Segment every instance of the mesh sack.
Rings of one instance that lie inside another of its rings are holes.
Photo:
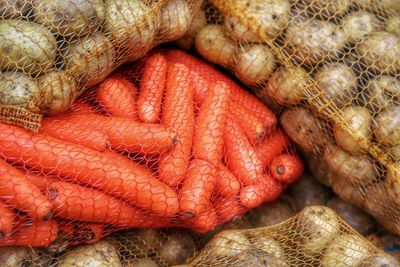
[[[366,210],[395,233],[399,234],[399,171],[398,167],[399,151],[399,130],[400,62],[399,1],[322,1],[318,0],[296,1],[224,1],[214,0],[206,2],[204,7],[195,17],[187,35],[178,41],[179,45],[188,49],[193,49],[212,62],[228,69],[239,79],[250,87],[261,100],[278,113],[284,130],[300,148],[314,175],[323,183],[332,187],[340,197]]]
[[[134,61],[142,56],[155,45],[176,39],[183,35],[190,23],[193,15],[203,1],[197,0],[162,0],[158,1],[148,0],[114,0],[104,1],[98,0],[58,1],[19,0],[15,1],[4,0],[0,2],[0,121],[11,123],[33,130],[38,130],[42,116],[58,114],[68,109],[80,94],[104,79],[117,67],[124,63]]]
[[[38,133],[10,124],[0,122],[0,212],[5,215],[0,222],[0,246],[21,246],[46,247],[51,251],[59,252],[72,245],[94,242],[115,231],[134,228],[163,228],[174,227],[187,228],[199,233],[204,233],[229,220],[264,203],[276,200],[287,187],[299,178],[303,171],[303,165],[288,138],[279,127],[276,115],[258,99],[214,67],[180,50],[160,47],[136,62],[119,68],[97,86],[85,91],[65,113],[43,118]]]

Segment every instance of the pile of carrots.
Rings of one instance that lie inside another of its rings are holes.
[[[60,240],[90,242],[96,241],[109,229],[164,227],[187,227],[199,232],[209,231],[217,225],[265,202],[275,200],[287,186],[298,178],[303,170],[303,165],[291,148],[287,136],[279,129],[276,116],[258,100],[215,68],[190,55],[178,50],[168,50],[153,53],[132,66],[114,74],[97,86],[92,94],[77,102],[63,115],[43,119],[40,131],[36,133],[4,123],[0,123],[0,246],[14,245],[53,246],[60,245]]]

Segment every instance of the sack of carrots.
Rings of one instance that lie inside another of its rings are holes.
[[[184,34],[189,26],[194,14],[203,0],[43,0],[1,0],[0,6],[0,121],[11,123],[36,131],[40,126],[42,115],[55,115],[66,111],[81,93],[105,79],[110,73],[122,64],[136,60],[141,57],[153,47],[161,43],[175,40]]]
[[[0,123],[0,185],[1,235],[0,246],[49,246],[54,249],[62,248],[70,244],[95,241],[107,234],[119,229],[181,227],[203,233],[263,203],[277,199],[284,190],[303,173],[303,165],[283,131],[279,128],[277,118],[271,110],[235,82],[212,66],[182,51],[165,49],[151,53],[136,63],[124,66],[76,101],[69,110],[60,115],[44,118],[38,133],[10,124]]]
[[[324,0],[301,0],[253,1],[237,0],[233,1],[211,0],[205,2],[204,7],[196,14],[188,31],[177,43],[187,49],[194,49],[206,59],[229,70],[252,90],[262,101],[279,114],[282,127],[304,154],[311,171],[325,184],[331,186],[340,197],[367,211],[393,232],[400,235],[400,164],[400,34],[400,5],[398,0],[375,1],[353,0],[330,1]]]

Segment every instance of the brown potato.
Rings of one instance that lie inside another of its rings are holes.
[[[23,0],[0,0],[0,17],[4,18],[5,19],[15,19],[24,16],[26,16],[30,9],[31,9],[32,5],[31,1]]]
[[[385,30],[388,32],[392,32],[396,34],[398,36],[400,36],[400,17],[395,15],[391,15],[393,16],[388,17],[385,24],[386,24]]]
[[[158,264],[152,260],[148,258],[139,258],[132,261],[130,261],[126,264],[124,264],[124,267],[158,267]]]
[[[395,267],[400,266],[400,262],[395,259],[395,258],[391,256],[386,253],[380,252],[382,253],[378,253],[373,256],[372,259],[368,260],[369,262],[361,266],[366,267],[374,267],[378,266],[385,267]]]
[[[309,170],[312,175],[317,181],[326,186],[330,187],[332,184],[332,180],[334,179],[336,175],[330,170],[324,160],[319,157],[321,156],[310,154],[312,155],[307,155],[305,158],[309,168]]]
[[[371,129],[372,117],[370,113],[367,108],[360,106],[350,106],[343,110],[342,118],[341,122],[334,125],[334,135],[336,143],[344,150],[350,153],[357,153],[363,150],[363,149],[360,143],[370,139],[372,134],[371,133]]]
[[[250,267],[248,266],[255,267],[288,267],[288,265],[285,261],[285,258],[277,258],[270,254],[262,250],[256,249],[252,249],[248,251],[244,251],[240,253],[236,256],[235,265],[233,266],[242,267]]]
[[[391,148],[390,149],[389,153],[396,161],[400,159],[400,145],[397,145]]]
[[[385,218],[388,211],[394,211],[395,204],[391,200],[390,196],[394,191],[392,193],[387,189],[388,185],[382,182],[380,182],[370,185],[366,188],[364,196],[365,196],[364,203],[365,207],[367,211],[378,219],[382,223],[380,219]]]
[[[277,224],[282,222],[290,218],[295,215],[295,211],[293,209],[288,203],[281,199],[280,200],[270,203],[265,204],[258,208],[251,211],[249,216],[252,218],[251,221],[254,227],[263,227]]]
[[[33,250],[31,248],[27,247],[16,247],[11,246],[7,247],[1,247],[0,250],[0,258],[1,266],[6,267],[23,267],[26,263],[27,259],[29,261],[31,258],[33,254]]]
[[[400,81],[395,78],[394,76],[383,75],[369,81],[366,92],[368,97],[367,105],[369,109],[375,113],[379,112],[383,109],[390,105],[393,101],[397,101],[400,97]]]
[[[105,18],[105,10],[103,0],[33,0],[33,13],[35,17],[35,21],[51,29],[52,32],[70,37],[71,36],[81,36],[89,34],[99,29]]]
[[[365,197],[364,192],[365,186],[363,185],[356,185],[350,182],[346,177],[342,177],[332,172],[333,173],[332,186],[333,191],[337,194],[340,198],[356,207],[363,208],[364,206]]]
[[[162,7],[161,12],[159,28],[160,34],[167,40],[174,40],[182,36],[188,29],[190,25],[191,19],[191,15],[189,6],[185,0],[170,0]]]
[[[400,11],[400,2],[397,0],[354,0],[355,3],[364,8],[366,8],[376,10],[385,10],[390,9],[393,11]]]
[[[341,25],[345,33],[347,38],[350,43],[354,43],[359,41],[372,32],[377,30],[382,27],[381,23],[378,19],[374,14],[364,10],[359,10],[361,11],[356,11],[349,14],[344,17],[341,22]]]
[[[335,196],[326,203],[326,207],[327,206],[332,209],[346,222],[358,232],[364,234],[370,230],[373,225],[374,227],[375,221],[371,217],[362,210],[356,207],[355,207],[348,203]]]
[[[147,257],[149,254],[160,251],[162,246],[165,241],[164,235],[161,235],[157,229],[139,229],[135,230],[131,230],[121,233],[121,236],[118,236],[118,242],[116,242],[120,254],[125,255],[130,258],[133,253],[137,257]]]
[[[160,249],[159,254],[160,258],[170,265],[174,265],[181,264],[185,263],[196,251],[196,247],[194,242],[192,238],[189,234],[185,233],[177,233],[169,235],[167,239]]]
[[[225,230],[215,235],[213,239],[208,243],[207,248],[209,248],[211,253],[217,256],[228,257],[234,257],[242,252],[251,250],[251,244],[249,240],[240,232],[236,230]]]
[[[304,1],[312,11],[312,12],[317,13],[321,13],[326,15],[335,16],[340,16],[345,13],[351,5],[352,4],[352,0],[337,0],[333,1],[329,0],[306,0]]]
[[[189,27],[184,35],[179,39],[176,42],[179,47],[187,50],[191,50],[194,46],[194,44],[195,38],[197,34],[202,28],[206,26],[207,22],[205,11],[202,7],[201,9],[196,12]]]
[[[254,85],[263,82],[267,81],[267,80],[274,70],[276,62],[276,58],[268,46],[259,44],[255,44],[240,48],[237,56],[236,63],[234,70],[235,74],[240,80],[246,84],[250,85]]]
[[[284,259],[285,257],[285,253],[283,249],[279,243],[273,239],[268,237],[255,236],[251,238],[251,242],[253,246],[254,247],[263,251],[278,259]]]
[[[392,147],[390,146],[398,145],[400,140],[400,105],[391,105],[384,109],[378,114],[375,119],[375,126],[374,133],[377,141],[380,145],[387,146]]]

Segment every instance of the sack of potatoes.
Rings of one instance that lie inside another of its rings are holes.
[[[311,171],[322,183],[331,187],[343,199],[368,212],[396,234],[400,234],[400,136],[400,2],[396,0],[342,0],[338,1],[318,0],[283,0],[275,1],[257,0],[253,1],[239,0],[232,1],[208,0],[196,14],[186,34],[176,42],[179,47],[195,51],[211,62],[227,69],[269,106],[280,114],[280,121],[285,131],[303,153]]]
[[[50,1],[34,0],[0,0],[0,121],[13,123],[34,130],[39,128],[41,115],[52,115],[60,113],[68,109],[79,94],[106,78],[115,68],[124,63],[136,60],[157,44],[177,39],[183,35],[189,27],[194,14],[201,4],[202,0],[55,0]]]

